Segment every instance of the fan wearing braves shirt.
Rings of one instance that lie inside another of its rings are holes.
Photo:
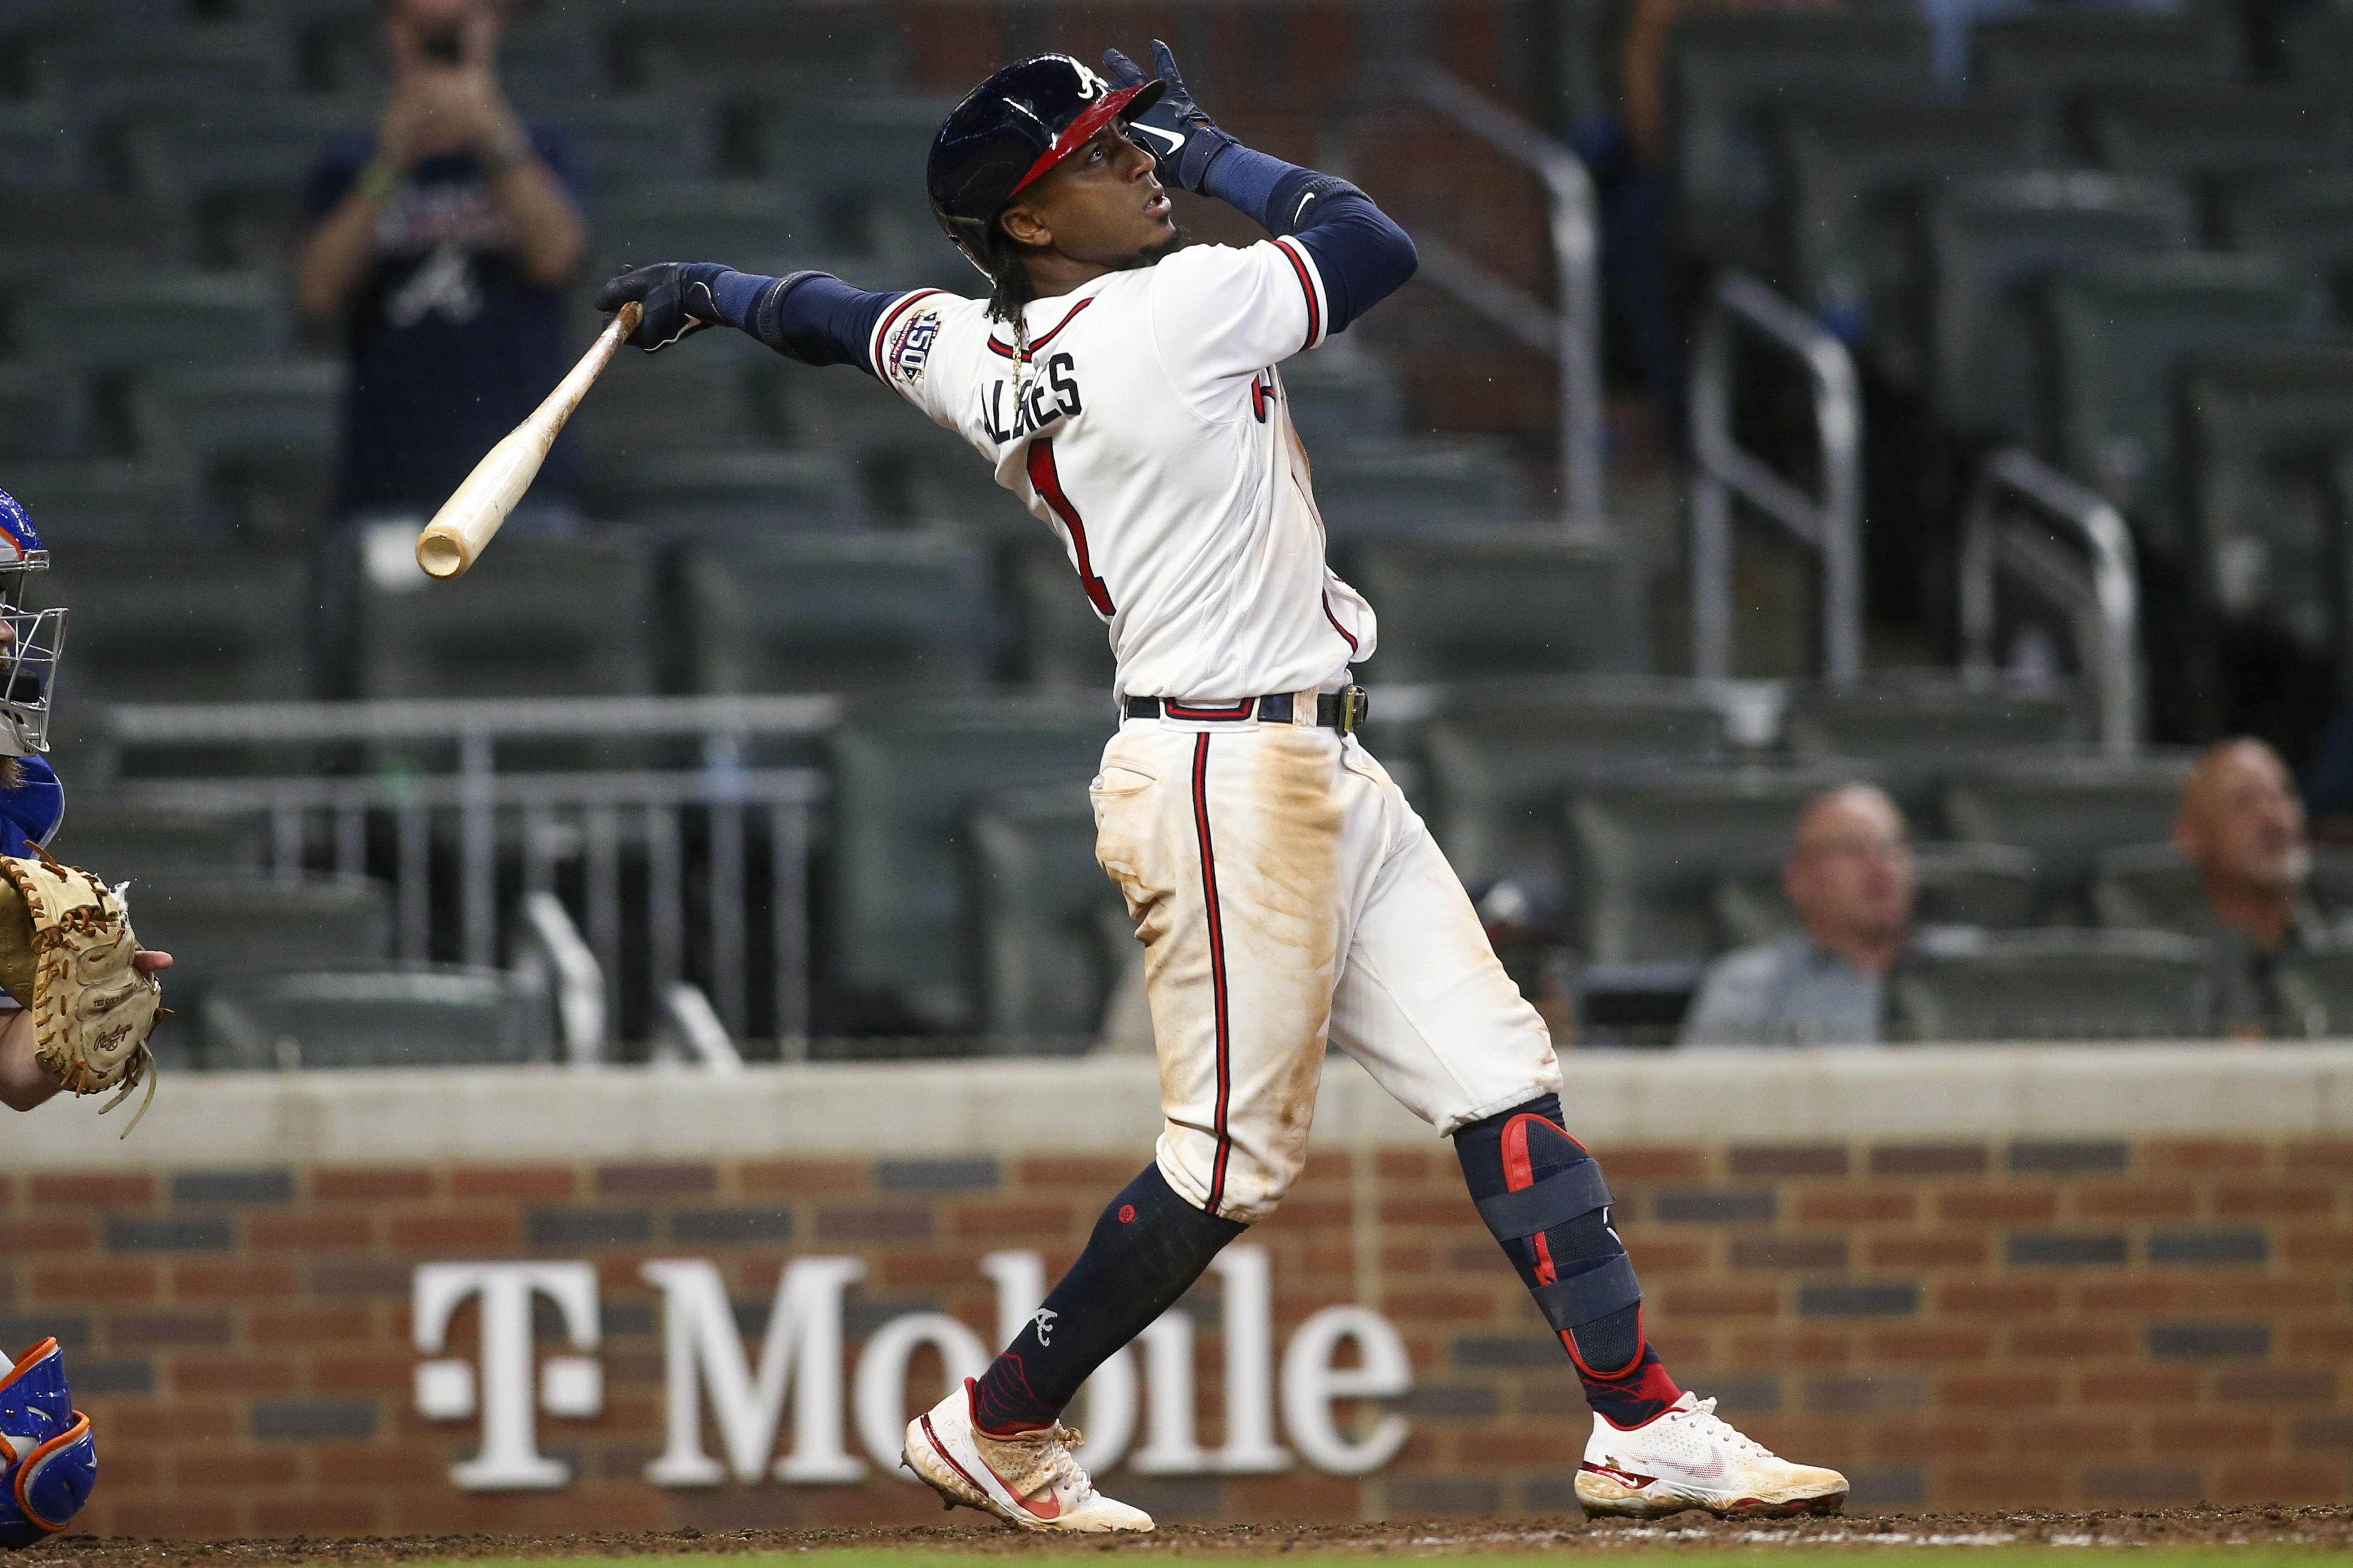
[[[1058,1417],[1092,1371],[1176,1301],[1228,1242],[1273,1210],[1301,1172],[1327,1038],[1456,1144],[1472,1197],[1578,1369],[1596,1416],[1576,1486],[1589,1513],[1834,1511],[1844,1478],[1777,1459],[1670,1380],[1643,1333],[1640,1294],[1599,1165],[1563,1129],[1559,1071],[1545,1026],[1497,963],[1461,884],[1398,789],[1353,733],[1364,705],[1349,668],[1377,647],[1373,609],[1324,564],[1324,536],[1277,365],[1349,324],[1413,274],[1413,245],[1358,189],[1243,148],[1195,105],[1165,47],[1155,43],[1156,80],[1113,50],[1106,80],[1069,57],[1047,55],[999,70],[953,110],[934,143],[927,181],[939,220],[992,287],[985,301],[933,290],[866,293],[822,273],[760,279],[705,262],[641,268],[607,285],[599,308],[641,300],[640,348],[725,322],[802,363],[856,366],[965,437],[1062,542],[1116,654],[1121,721],[1092,785],[1100,862],[1124,894],[1144,945],[1166,1120],[1154,1161],[1108,1205],[1081,1256],[991,1367],[908,1426],[904,1461],[946,1499],[1034,1531],[1146,1531],[1150,1517],[1096,1491]],[[1230,203],[1274,237],[1249,247],[1186,246],[1165,191],[1172,183]]]

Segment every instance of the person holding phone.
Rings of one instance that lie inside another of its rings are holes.
[[[495,59],[509,9],[502,0],[384,0],[379,24],[394,73],[375,129],[331,147],[314,169],[306,197],[311,225],[296,258],[296,299],[306,318],[344,326],[351,367],[337,505],[347,524],[413,524],[436,508],[491,446],[536,405],[569,365],[563,289],[579,268],[586,247],[579,172],[569,143],[558,132],[524,124],[500,88]],[[517,519],[524,527],[569,521],[569,465],[560,442]],[[340,557],[350,560],[352,540],[341,537]]]

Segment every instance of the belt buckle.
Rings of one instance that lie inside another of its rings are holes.
[[[1353,733],[1363,725],[1368,714],[1368,693],[1365,688],[1352,684],[1345,686],[1335,694],[1335,729],[1343,737]]]

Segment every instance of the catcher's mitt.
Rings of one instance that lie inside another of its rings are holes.
[[[121,1089],[104,1110],[115,1109],[146,1079],[152,1103],[153,1058],[148,1042],[160,1012],[161,984],[132,963],[140,948],[127,919],[120,888],[111,889],[86,870],[64,865],[36,846],[37,859],[0,857],[0,984],[32,1012],[38,1060],[67,1089],[79,1096]],[[122,1133],[125,1137],[148,1108],[144,1102]]]

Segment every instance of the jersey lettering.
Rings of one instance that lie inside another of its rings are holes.
[[[1075,375],[1074,359],[1069,353],[1055,353],[1047,361],[1044,374],[1031,374],[1014,389],[1007,377],[991,383],[983,405],[983,426],[995,442],[1002,444],[1041,428],[1054,420],[1076,416],[1082,411],[1082,399]],[[1012,412],[1009,425],[1005,418],[1008,404]]]

